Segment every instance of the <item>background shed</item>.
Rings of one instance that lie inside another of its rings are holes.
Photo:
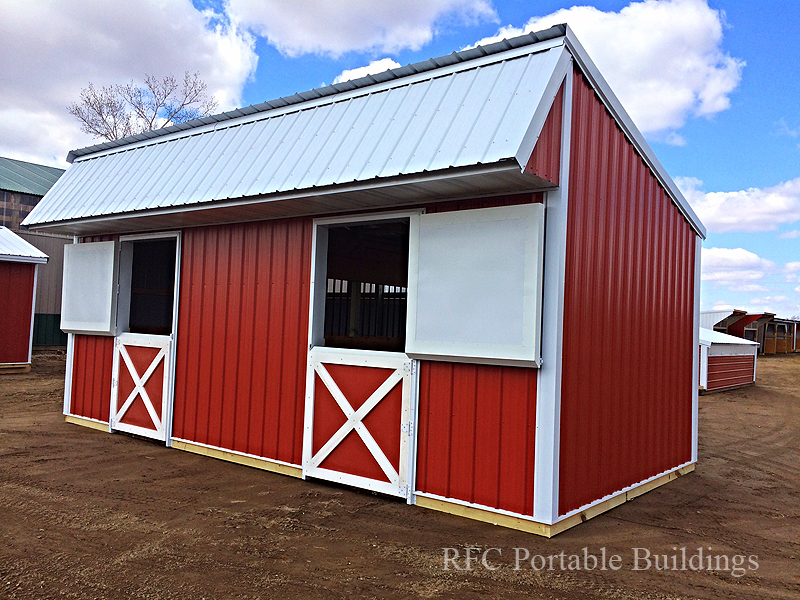
[[[18,370],[30,370],[33,329],[33,317],[37,270],[38,266],[47,262],[47,256],[4,226],[0,226],[0,368]]]
[[[60,330],[61,294],[64,246],[72,242],[72,236],[43,232],[30,232],[19,227],[21,223],[64,172],[63,169],[7,158],[0,156],[0,224],[8,228],[50,257],[49,261],[38,268],[36,290],[33,347],[66,347],[67,335]]]
[[[757,354],[759,343],[700,327],[700,362],[699,385],[702,391],[716,391],[755,383]]]

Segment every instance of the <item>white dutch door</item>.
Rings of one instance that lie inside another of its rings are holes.
[[[173,348],[175,332],[177,284],[178,238],[174,235],[169,237],[121,238],[119,249],[119,294],[117,306],[117,335],[115,340],[110,415],[111,430],[135,434],[166,442],[169,435],[173,388]]]
[[[310,352],[308,392],[306,406],[303,472],[308,476],[337,482],[396,496],[407,497],[409,492],[409,454],[411,447],[411,403],[412,361],[401,354],[327,348],[318,348]]]

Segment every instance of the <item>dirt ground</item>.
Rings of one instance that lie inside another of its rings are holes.
[[[757,386],[700,398],[700,457],[696,471],[548,540],[539,537],[431,511],[359,491],[277,475],[179,451],[123,435],[111,435],[65,423],[62,414],[64,358],[60,353],[37,354],[31,374],[0,375],[0,598],[469,598],[800,598],[800,355],[759,359]],[[708,554],[753,557],[759,568],[745,561],[743,575],[734,578],[729,570],[645,570],[644,554],[678,556],[684,547],[688,560],[700,546]],[[591,559],[579,570],[561,569],[557,557],[553,570],[536,570],[525,560],[516,571],[515,547],[520,556],[571,554],[620,555],[620,570],[588,569]],[[459,571],[466,547],[491,548],[485,564]],[[459,549],[461,560],[444,567],[445,547]]]

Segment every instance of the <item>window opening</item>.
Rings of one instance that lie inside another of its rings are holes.
[[[131,271],[129,332],[159,335],[169,335],[172,331],[176,253],[176,239],[169,239],[133,241]]]
[[[330,226],[328,230],[327,279],[324,326],[325,345],[333,347],[402,352],[405,346],[408,270],[409,222],[405,221]]]

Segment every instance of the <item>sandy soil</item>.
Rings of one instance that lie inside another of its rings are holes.
[[[110,435],[65,423],[62,416],[63,354],[36,355],[31,374],[0,376],[0,598],[352,598],[356,597],[539,598],[800,598],[800,355],[760,359],[757,386],[700,397],[700,457],[697,471],[549,540],[416,507],[363,492],[280,476],[171,449],[123,435]],[[634,547],[672,556],[685,547],[689,558],[701,546],[714,555],[757,556],[758,567],[737,578],[724,570],[634,570]],[[535,570],[526,562],[516,571],[514,548],[525,548],[531,556],[580,553],[585,546],[589,554],[620,555],[621,570]],[[443,570],[444,547],[463,549],[468,546],[501,549],[486,554],[491,571],[478,564],[470,571]]]

